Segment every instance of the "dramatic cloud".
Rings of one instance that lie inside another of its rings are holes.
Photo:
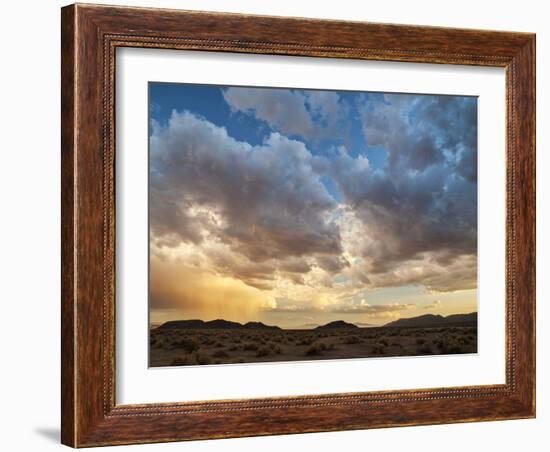
[[[384,147],[388,154],[388,166],[384,169],[373,169],[364,157],[352,158],[343,147],[332,167],[332,175],[351,213],[359,222],[356,233],[363,237],[360,245],[369,271],[374,274],[395,272],[409,261],[421,259],[429,264],[449,264],[465,256],[474,256],[477,251],[477,187],[473,168],[467,168],[466,160],[475,165],[476,137],[475,103],[445,97],[392,95],[373,100],[365,99],[361,109],[364,132],[369,145]],[[455,117],[458,127],[452,127],[450,117]]]
[[[188,112],[174,112],[165,128],[155,123],[151,140],[150,197],[151,201],[150,218],[153,241],[158,246],[176,246],[181,243],[198,244],[208,241],[216,241],[226,245],[224,254],[217,253],[211,259],[218,269],[227,269],[245,280],[271,278],[275,269],[283,273],[303,273],[308,271],[318,255],[320,266],[336,268],[345,264],[337,257],[341,252],[339,231],[330,214],[337,205],[319,179],[326,165],[321,157],[314,157],[302,143],[288,139],[276,133],[271,134],[263,145],[254,147],[229,137],[225,129],[218,127]],[[272,260],[277,260],[278,266],[269,265]],[[312,261],[304,260],[308,255]]]
[[[317,322],[345,315],[370,321],[413,315],[416,308],[448,313],[451,299],[453,312],[460,312],[460,303],[474,306],[477,283],[477,104],[474,98],[447,96],[390,95],[280,89],[212,88],[213,98],[202,103],[190,97],[190,107],[168,113],[164,106],[151,113],[150,160],[151,304],[156,309],[188,309],[191,314],[239,319],[239,309],[248,320],[266,315],[272,320],[287,319],[293,314],[311,314]],[[244,125],[263,131],[252,139]],[[405,298],[410,288],[417,288],[413,298]],[[370,297],[371,291],[381,291],[377,298]]]
[[[232,110],[254,115],[258,118],[268,123],[272,129],[288,136],[299,136],[309,139],[317,139],[323,136],[328,136],[335,131],[335,127],[345,111],[345,106],[339,102],[339,97],[335,92],[323,91],[296,91],[285,89],[263,89],[231,87],[223,91],[224,98]]]
[[[389,151],[390,170],[396,171],[409,170],[423,170],[432,165],[446,163],[469,180],[475,182],[477,175],[477,104],[474,98],[451,96],[426,96],[395,94],[362,96],[357,100],[357,107],[363,123],[363,131],[369,146],[382,147]]]

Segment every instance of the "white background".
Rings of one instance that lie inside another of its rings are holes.
[[[60,346],[59,341],[59,189],[59,9],[61,1],[10,2],[3,6],[1,91],[2,169],[0,193],[2,197],[2,219],[0,226],[3,239],[1,264],[3,309],[1,334],[2,366],[0,391],[2,434],[0,438],[2,449],[13,451],[41,451],[62,449],[58,443]],[[491,449],[503,452],[520,450],[545,451],[549,445],[541,443],[550,428],[548,377],[548,359],[549,335],[541,328],[549,319],[549,309],[544,303],[548,290],[548,262],[550,219],[547,206],[550,195],[550,179],[544,176],[550,162],[548,152],[550,132],[541,125],[549,123],[550,33],[547,29],[548,12],[544,10],[544,2],[533,0],[513,1],[469,1],[447,3],[436,1],[410,1],[360,2],[349,0],[310,2],[293,0],[274,2],[225,0],[167,1],[116,0],[120,4],[126,4],[267,14],[303,16],[537,32],[537,70],[538,220],[538,330],[538,411],[536,420],[513,421],[270,437],[123,447],[114,450],[254,451],[307,450],[363,450],[383,447],[387,450],[440,451],[443,444],[446,452]]]
[[[117,302],[117,379],[117,404],[127,404],[275,396],[498,384],[505,383],[505,298],[504,281],[505,265],[505,78],[503,69],[478,67],[355,61],[259,55],[216,54],[211,52],[189,52],[149,49],[125,48],[117,51],[117,132]],[[185,367],[147,369],[148,339],[148,244],[147,236],[148,108],[147,82],[161,81],[233,85],[284,86],[419,93],[478,95],[479,253],[478,283],[479,305],[479,349],[477,354],[383,359],[363,359],[245,365]]]

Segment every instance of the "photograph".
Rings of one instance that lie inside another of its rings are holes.
[[[210,85],[149,82],[149,367],[460,354],[477,354],[477,180],[478,100],[476,96]]]

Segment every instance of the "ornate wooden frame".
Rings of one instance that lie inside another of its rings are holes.
[[[75,447],[338,430],[535,417],[535,34],[211,13],[76,4],[62,8],[62,419],[62,443]],[[506,383],[501,385],[234,400],[120,406],[115,403],[114,303],[115,285],[115,186],[114,87],[116,47],[142,47],[308,56],[505,67],[506,75],[507,140],[506,145],[507,202],[506,211]]]

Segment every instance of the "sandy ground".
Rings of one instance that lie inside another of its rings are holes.
[[[352,328],[326,330],[230,330],[152,329],[150,333],[150,367],[288,361],[377,357],[477,353],[477,327],[463,327],[407,328],[400,327]]]

